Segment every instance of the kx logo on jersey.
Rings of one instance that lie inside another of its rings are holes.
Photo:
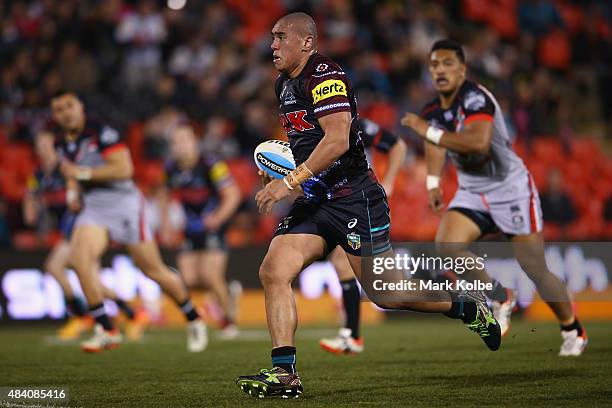
[[[293,131],[301,131],[310,130],[315,128],[315,126],[308,122],[305,117],[308,111],[304,110],[289,112],[285,114],[281,113],[279,116],[286,133],[289,133]]]
[[[331,79],[325,81],[318,85],[312,90],[313,102],[315,104],[323,100],[331,97],[340,95],[347,96],[347,90],[346,86],[342,81],[335,79]]]

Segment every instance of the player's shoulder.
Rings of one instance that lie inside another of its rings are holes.
[[[435,116],[439,113],[441,109],[440,106],[440,101],[439,97],[435,97],[437,98],[430,100],[432,101],[427,102],[421,110],[420,115],[423,118],[429,119]]]
[[[465,80],[458,94],[464,107],[470,110],[478,110],[483,108],[492,102],[491,93],[482,85],[477,82],[469,80]]]
[[[334,61],[330,58],[322,54],[318,53],[310,57],[312,58],[309,62],[305,70],[304,75],[305,77],[309,77],[315,79],[320,78],[324,78],[332,76],[342,76],[346,75],[343,69]]]
[[[109,145],[117,143],[121,140],[121,136],[119,131],[111,125],[101,121],[95,120],[87,120],[83,133],[87,136],[92,136],[98,139],[101,144],[105,145]]]

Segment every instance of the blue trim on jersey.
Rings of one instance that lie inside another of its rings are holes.
[[[362,191],[362,195],[365,199],[366,198],[366,207],[368,218],[368,225],[370,228],[370,245],[373,250],[373,239],[372,235],[371,222],[369,208],[369,198],[365,197],[363,190]]]
[[[370,230],[371,233],[374,232],[380,231],[389,228],[390,224],[391,223],[387,223],[386,225],[380,227],[372,228]]]

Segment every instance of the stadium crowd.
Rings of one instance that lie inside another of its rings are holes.
[[[612,4],[605,0],[475,0],[449,1],[251,0],[189,1],[181,10],[171,10],[165,2],[152,0],[126,1],[33,0],[0,2],[0,237],[0,246],[29,247],[34,234],[23,225],[20,203],[26,190],[26,179],[35,166],[32,146],[35,133],[49,124],[48,98],[60,89],[75,90],[86,103],[89,114],[108,121],[123,132],[133,153],[138,182],[151,198],[162,179],[161,165],[168,152],[168,133],[176,124],[189,120],[199,131],[202,150],[226,158],[246,198],[230,232],[230,244],[241,245],[265,242],[271,236],[277,217],[258,217],[251,198],[259,185],[251,158],[254,147],[263,140],[284,137],[277,116],[277,104],[272,85],[276,75],[271,62],[269,27],[284,13],[299,10],[312,14],[318,23],[323,51],[346,69],[358,93],[360,113],[403,136],[412,148],[392,200],[395,239],[432,239],[438,220],[427,208],[421,144],[399,125],[399,117],[406,111],[418,112],[434,93],[427,74],[428,51],[434,40],[448,36],[465,44],[471,77],[494,91],[507,115],[506,121],[516,138],[517,151],[526,161],[543,193],[553,178],[550,208],[558,204],[559,191],[565,190],[560,211],[547,219],[546,236],[551,239],[599,239],[611,237],[612,167],[608,151],[612,140]],[[456,185],[451,174],[443,183],[448,197]],[[384,170],[384,162],[374,154],[374,163]]]

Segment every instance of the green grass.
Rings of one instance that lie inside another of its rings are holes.
[[[581,358],[557,358],[560,336],[554,323],[515,323],[499,352],[489,352],[481,341],[461,325],[447,319],[407,319],[364,329],[367,350],[360,356],[335,356],[320,351],[316,339],[322,334],[333,335],[334,328],[298,330],[298,365],[306,390],[299,400],[255,400],[242,393],[233,383],[238,375],[250,374],[269,366],[269,341],[263,331],[251,332],[251,340],[224,342],[212,340],[205,353],[192,354],[186,353],[183,331],[161,330],[149,331],[141,344],[126,344],[114,351],[91,355],[82,354],[76,345],[49,344],[52,328],[5,328],[0,331],[0,386],[69,386],[70,401],[61,405],[73,407],[187,407],[256,406],[337,407],[478,406],[578,406],[583,407],[612,405],[612,325],[605,323],[588,323],[590,346]]]

